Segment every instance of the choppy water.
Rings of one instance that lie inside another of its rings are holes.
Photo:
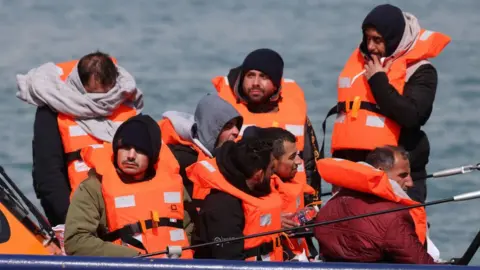
[[[344,63],[361,38],[360,25],[367,12],[382,1],[329,0],[281,1],[268,0],[174,1],[135,1],[119,0],[57,1],[49,0],[37,1],[0,1],[0,94],[0,163],[28,196],[38,205],[31,187],[31,148],[32,130],[35,108],[21,102],[15,96],[16,89],[15,74],[23,73],[48,61],[58,62],[76,58],[98,49],[114,55],[124,67],[136,76],[137,82],[147,97],[145,111],[158,119],[164,111],[172,109],[192,112],[198,100],[204,93],[214,91],[209,79],[217,75],[224,75],[232,67],[240,64],[246,54],[256,48],[269,47],[279,51],[284,58],[287,77],[295,79],[303,88],[308,101],[310,117],[320,138],[320,125],[326,112],[336,100],[336,79]],[[452,1],[409,1],[388,1],[417,16],[424,28],[443,32],[452,36],[452,42],[438,59],[433,60],[439,74],[439,87],[432,116],[425,128],[430,138],[432,147],[429,172],[480,161],[477,150],[480,145],[478,118],[480,72],[480,15],[480,2],[474,0]],[[431,207],[428,211],[431,224],[431,235],[446,259],[461,255],[479,229],[480,215],[478,211],[479,200]],[[433,200],[480,188],[480,173],[429,181],[429,199]],[[480,265],[480,255],[473,262]]]

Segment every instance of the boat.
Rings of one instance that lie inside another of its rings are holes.
[[[443,264],[429,265],[392,264],[362,263],[322,263],[286,262],[256,262],[211,260],[152,259],[117,258],[101,257],[54,256],[16,255],[0,255],[0,269],[85,269],[123,269],[127,270],[134,269],[174,269],[178,270],[207,269],[213,269],[217,270],[224,269],[252,270],[285,269],[339,269],[360,270],[373,269],[398,270],[402,269],[411,270],[446,269],[456,270],[467,269],[480,269],[480,266],[470,266]]]
[[[23,194],[5,172],[2,166],[0,166],[0,269],[66,269],[70,268],[107,269],[115,268],[128,269],[239,269],[247,270],[262,269],[466,269],[480,269],[480,266],[467,266],[480,246],[480,231],[477,235],[465,253],[461,258],[454,258],[442,264],[432,265],[422,265],[365,263],[289,262],[256,262],[213,260],[153,259],[148,257],[136,258],[82,257],[78,256],[55,256],[61,254],[60,244],[48,222],[38,209]]]
[[[47,220],[35,206],[23,194],[6,173],[3,167],[0,165],[0,254],[20,254],[43,255],[58,254],[61,252],[59,243],[55,236],[54,232]]]

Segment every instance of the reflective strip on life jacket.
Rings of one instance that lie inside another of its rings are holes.
[[[187,177],[204,188],[215,189],[229,194],[241,200],[244,211],[245,222],[245,226],[243,230],[243,235],[250,235],[256,233],[267,232],[280,229],[281,225],[280,215],[282,202],[279,194],[275,191],[266,196],[259,198],[254,197],[243,192],[233,186],[223,177],[218,168],[215,159],[208,159],[197,162],[186,169]],[[276,234],[247,239],[244,240],[244,252],[248,260],[279,261],[283,261],[283,250],[279,239],[279,235]],[[260,256],[255,257],[251,254],[258,254],[260,251]]]
[[[150,180],[136,183],[124,183],[119,177],[111,160],[113,154],[111,144],[106,144],[106,147],[98,149],[91,149],[82,155],[88,164],[92,166],[98,174],[102,176],[102,192],[105,203],[108,228],[110,233],[105,238],[117,244],[128,244],[142,252],[147,253],[162,251],[168,246],[172,245],[185,247],[189,245],[187,237],[183,229],[184,208],[183,203],[183,186],[182,181],[175,158],[167,146],[162,144],[158,163],[156,165],[156,176]],[[190,250],[182,252],[182,258],[192,258],[193,254]],[[176,163],[177,167],[173,169],[172,163]]]
[[[323,179],[327,182],[333,185],[361,192],[372,194],[387,200],[401,204],[406,206],[419,204],[410,199],[400,197],[396,195],[385,172],[374,168],[365,163],[358,163],[342,159],[328,158],[317,160],[317,167],[320,172]],[[421,244],[425,243],[427,226],[426,219],[426,213],[424,207],[417,207],[409,210],[415,224],[415,229]]]

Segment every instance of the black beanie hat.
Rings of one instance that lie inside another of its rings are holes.
[[[400,43],[404,33],[406,24],[404,16],[402,11],[398,7],[388,4],[383,4],[375,7],[365,18],[362,24],[362,32],[368,27],[374,27],[383,38],[385,40],[386,52],[386,56],[391,56],[395,51]],[[361,45],[361,49],[364,53],[368,52],[365,35],[363,37],[363,41]]]
[[[250,70],[257,70],[262,72],[268,76],[276,87],[280,87],[283,74],[284,63],[282,57],[276,52],[270,49],[262,48],[254,51],[247,55],[243,62],[242,66],[242,77]]]
[[[120,147],[130,146],[143,153],[148,157],[152,165],[157,162],[161,146],[161,132],[157,123],[148,115],[138,115],[129,119],[118,128],[113,140],[113,148],[115,155]]]

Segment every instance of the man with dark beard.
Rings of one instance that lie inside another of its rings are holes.
[[[253,51],[246,56],[241,65],[230,70],[227,76],[217,76],[212,81],[220,97],[230,103],[240,114],[243,118],[243,124],[238,137],[242,137],[245,129],[249,126],[255,126],[264,128],[279,127],[287,130],[296,136],[296,143],[302,163],[297,171],[297,179],[312,186],[317,194],[305,196],[307,203],[317,200],[321,190],[321,180],[320,175],[316,168],[315,162],[319,158],[318,145],[315,133],[307,114],[307,105],[303,90],[295,81],[284,77],[284,61],[279,53],[271,49],[262,48]]]
[[[292,218],[294,214],[305,207],[303,196],[305,194],[310,194],[314,192],[312,187],[298,179],[297,174],[298,168],[302,163],[295,143],[296,139],[294,135],[287,130],[278,127],[262,128],[252,126],[245,129],[244,138],[259,138],[272,140],[274,163],[274,174],[272,178],[272,187],[279,192],[282,199],[282,228],[293,228],[299,226]],[[309,258],[314,258],[318,253],[310,237],[305,238],[287,239],[282,241],[285,253],[284,260],[290,260],[304,251]]]
[[[203,188],[209,188],[212,192],[204,199],[204,204],[199,213],[199,223],[192,239],[192,244],[223,241],[251,234],[281,229],[281,196],[275,191],[271,190],[271,179],[274,164],[272,154],[272,145],[271,141],[254,138],[245,138],[237,143],[229,141],[217,150],[216,158],[203,160],[192,165],[186,169],[188,178]],[[243,260],[283,261],[283,252],[279,239],[279,235],[269,235],[267,236],[254,238],[207,246],[195,250],[195,258]]]
[[[426,201],[426,166],[429,160],[430,148],[428,137],[422,128],[428,121],[432,112],[438,81],[437,71],[428,60],[440,55],[451,38],[439,32],[423,29],[415,16],[389,4],[377,5],[366,17],[361,26],[363,39],[359,47],[351,54],[338,78],[338,96],[337,103],[327,115],[337,114],[332,133],[331,150],[333,157],[345,159],[356,162],[364,161],[371,150],[384,145],[403,146],[410,154],[411,175],[415,185],[408,190],[408,195],[416,201],[422,202]]]

